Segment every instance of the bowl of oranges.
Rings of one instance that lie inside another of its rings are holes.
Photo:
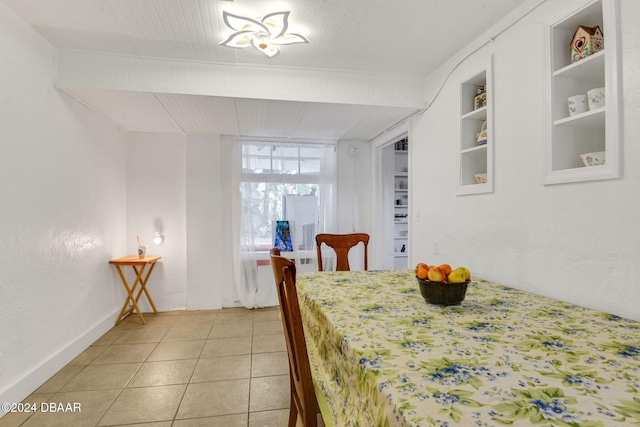
[[[438,266],[430,266],[424,263],[418,263],[414,270],[419,286],[421,294],[427,303],[442,305],[455,305],[459,304],[464,300],[471,275],[469,270],[464,267],[459,267],[453,270],[449,264],[442,264]]]

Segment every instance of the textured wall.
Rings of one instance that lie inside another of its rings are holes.
[[[149,289],[157,309],[163,311],[185,309],[187,304],[187,211],[186,139],[185,135],[139,133],[128,135],[127,152],[127,254],[135,253],[137,246],[137,235],[148,248],[147,253],[163,257],[155,268],[149,283]],[[164,232],[165,240],[161,245],[155,245],[152,241],[156,231]],[[151,311],[150,306],[145,298],[141,298],[143,311]]]
[[[411,159],[413,216],[420,210],[421,220],[412,224],[412,262],[449,263],[468,266],[477,276],[624,316],[640,319],[640,283],[640,221],[636,218],[640,204],[640,169],[639,165],[640,111],[638,99],[640,80],[638,69],[640,46],[638,23],[640,19],[640,1],[621,0],[622,71],[624,96],[622,145],[623,177],[617,180],[543,186],[543,122],[544,81],[542,24],[566,4],[560,0],[549,0],[528,17],[505,32],[455,70],[433,107],[413,123]],[[456,197],[458,152],[459,82],[481,66],[492,51],[494,55],[495,192],[491,194]],[[454,63],[449,63],[429,78],[430,89],[435,92]],[[440,255],[434,254],[434,242],[439,242]]]
[[[53,88],[54,49],[36,33],[19,20],[0,2],[0,402],[18,402],[112,326],[113,318],[123,299],[121,285],[107,261],[125,250],[123,230],[126,226],[126,165],[125,136],[115,128]]]

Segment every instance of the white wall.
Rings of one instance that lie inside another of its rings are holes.
[[[126,165],[125,134],[53,88],[54,49],[0,2],[0,371],[0,402],[18,402],[52,375],[112,326],[123,299],[123,291],[116,274],[107,261],[125,252],[124,230],[126,226]]]
[[[231,161],[230,139],[214,135],[131,134],[128,139],[128,224],[127,231],[128,253],[135,253],[137,234],[148,247],[148,253],[163,256],[154,271],[149,284],[152,297],[158,311],[214,309],[234,305],[234,294],[227,287],[233,287],[230,250],[232,237],[228,226],[231,222],[230,185],[228,165]],[[159,245],[153,245],[152,240],[156,231],[162,231],[166,239]],[[150,306],[143,297],[142,310],[150,310]],[[230,146],[223,147],[224,142]]]
[[[231,271],[225,259],[231,251],[224,251],[219,242],[230,242],[221,237],[230,222],[229,215],[224,211],[226,207],[222,197],[225,174],[221,170],[221,139],[219,135],[189,135],[187,139],[187,261],[188,268],[187,277],[187,309],[192,310],[219,308],[223,306],[223,277],[231,277]],[[223,272],[228,268],[228,274]]]
[[[368,248],[369,264],[369,269],[376,268],[375,256],[376,244],[373,216],[373,189],[371,177],[372,173],[371,146],[364,141],[352,140],[342,140],[337,144],[337,208],[336,229],[330,232],[337,233],[349,233],[358,232],[370,234],[370,240]],[[358,245],[349,252],[349,263],[352,270],[364,269],[362,245]],[[358,148],[355,156],[349,154],[349,147]]]
[[[422,261],[428,264],[448,263],[466,266],[479,277],[634,319],[640,319],[640,224],[637,213],[640,206],[640,146],[640,74],[637,67],[640,62],[640,1],[620,0],[624,105],[623,110],[623,178],[618,180],[547,186],[542,186],[543,156],[543,40],[542,23],[567,4],[562,0],[549,0],[522,21],[509,29],[455,70],[434,105],[412,123],[411,152],[412,193],[411,264]],[[456,197],[458,148],[459,82],[481,66],[492,51],[494,55],[495,192],[491,194]],[[429,77],[431,94],[435,93],[456,62],[449,62]],[[434,254],[434,241],[439,243],[440,255]],[[414,221],[420,211],[421,221]]]
[[[187,175],[186,168],[187,152],[186,137],[182,135],[156,134],[129,134],[127,146],[127,254],[136,254],[137,236],[148,248],[146,253],[163,257],[154,269],[152,278],[149,282],[149,290],[158,311],[166,311],[186,308],[187,296],[187,192]],[[160,245],[151,243],[156,231],[162,231],[166,240]],[[146,312],[151,310],[146,298],[141,298],[141,309]]]

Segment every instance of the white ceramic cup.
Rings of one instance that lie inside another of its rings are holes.
[[[143,245],[138,247],[138,256],[142,258],[146,256],[146,254],[147,246]]]
[[[605,87],[597,88],[592,89],[587,92],[589,110],[593,110],[599,108],[604,107],[605,103]]]
[[[583,113],[587,111],[588,107],[587,95],[576,95],[568,98],[569,115],[572,116],[578,114]]]

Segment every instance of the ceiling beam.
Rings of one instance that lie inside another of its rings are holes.
[[[203,62],[161,59],[69,50],[57,50],[55,87],[62,89],[86,88],[158,93],[184,94],[259,99],[415,108],[420,108],[425,105],[426,79],[421,76],[282,67],[216,64]]]

